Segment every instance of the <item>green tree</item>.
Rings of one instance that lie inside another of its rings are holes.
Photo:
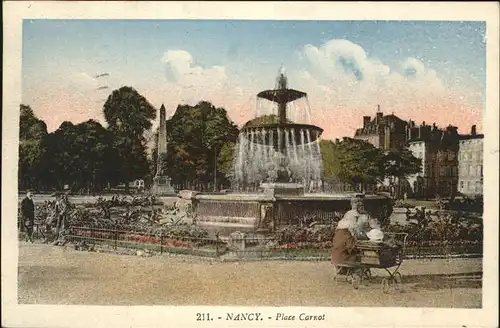
[[[348,183],[362,191],[366,190],[366,187],[373,184],[384,175],[383,164],[384,158],[383,151],[364,141],[350,138],[342,138],[344,139],[334,141],[324,140],[320,141],[320,147],[322,155],[325,181],[330,183],[339,181],[344,183]]]
[[[80,188],[84,188],[88,190],[102,190],[106,184],[113,175],[114,169],[116,165],[115,158],[115,151],[112,145],[113,138],[110,132],[104,128],[101,124],[94,120],[89,120],[75,126],[75,138],[73,147],[79,159],[77,165],[79,174],[77,178]]]
[[[394,176],[404,178],[417,173],[421,171],[422,165],[422,160],[414,156],[411,151],[406,148],[399,152],[388,152],[384,157],[385,169],[384,167],[386,176]]]
[[[89,191],[102,190],[108,182],[112,181],[113,175],[116,168],[116,153],[112,143],[113,141],[112,134],[104,128],[101,124],[94,120],[90,120],[85,122],[75,125],[70,122],[63,122],[57,130],[47,136],[44,141],[44,147],[46,151],[44,160],[45,174],[48,183],[58,189],[67,184],[71,186],[73,190],[80,190],[85,189]]]
[[[220,167],[216,167],[216,157],[219,163],[219,154],[226,143],[235,142],[239,132],[237,127],[228,117],[225,109],[217,107],[206,101],[202,101],[195,106],[179,105],[175,113],[167,123],[167,132],[169,140],[167,152],[167,163],[173,184],[177,185],[181,188],[193,188],[208,189],[213,182],[216,174],[219,182],[226,182],[226,177]]]
[[[150,163],[147,158],[145,132],[151,129],[152,125],[152,121],[156,118],[156,109],[141,95],[132,87],[125,86],[113,91],[104,105],[104,116],[108,125],[108,130],[113,134],[113,146],[117,152],[117,157],[115,160],[116,169],[114,176],[114,180],[121,182],[125,182],[128,190],[128,183],[135,179],[144,177],[148,174]]]
[[[41,139],[47,135],[47,127],[45,122],[39,119],[35,116],[33,111],[30,106],[20,104],[20,140],[24,140]]]
[[[236,143],[231,141],[224,143],[219,153],[217,164],[218,166],[218,171],[222,174],[226,181],[229,186],[233,180],[234,176],[234,165],[236,149]]]
[[[20,105],[20,115],[19,148],[18,179],[19,189],[36,188],[42,188],[43,167],[43,159],[45,151],[43,145],[43,141],[47,134],[47,128],[46,123],[36,117],[30,106],[24,105]]]

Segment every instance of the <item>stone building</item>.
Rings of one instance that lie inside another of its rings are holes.
[[[472,126],[471,133],[467,135],[459,135],[457,127],[449,125],[445,128],[440,128],[435,124],[429,125],[424,122],[418,126],[411,120],[407,122],[392,114],[384,116],[379,107],[376,115],[373,119],[369,116],[363,116],[363,127],[356,130],[354,139],[364,140],[385,151],[398,151],[407,146],[414,156],[422,160],[422,171],[407,178],[403,193],[407,192],[408,197],[423,198],[446,197],[452,197],[459,193],[466,195],[478,195],[483,193],[483,141],[484,135],[476,133],[476,127]],[[389,185],[387,178],[385,184]]]
[[[402,149],[406,143],[405,134],[407,122],[392,114],[385,116],[380,111],[380,105],[378,108],[376,115],[373,119],[369,116],[363,116],[363,127],[356,130],[354,137],[354,139],[363,140],[372,144],[376,147],[388,151],[396,151]]]
[[[408,148],[416,158],[420,158],[422,162],[421,172],[418,173],[407,178],[408,183],[411,190],[411,196],[417,198],[424,198],[431,184],[429,168],[429,156],[430,158],[429,145],[423,140],[413,140],[408,142]]]
[[[460,136],[458,156],[459,161],[458,174],[458,191],[462,194],[470,196],[471,195],[483,195],[483,144],[484,134],[476,134],[476,126],[473,124],[470,134]]]
[[[457,128],[451,125],[444,129],[440,129],[434,124],[431,126],[423,122],[418,128],[412,120],[407,123],[406,136],[408,149],[412,152],[415,157],[422,159],[422,171],[407,178],[411,190],[412,196],[416,198],[453,197],[456,193],[458,184],[458,159],[457,155],[459,147],[459,136]]]

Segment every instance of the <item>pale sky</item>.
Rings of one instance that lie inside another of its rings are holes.
[[[444,126],[450,124],[458,126],[461,133],[467,133],[473,123],[482,128],[482,115],[485,108],[485,24],[480,22],[372,21],[301,21],[175,20],[25,20],[23,24],[22,102],[31,106],[36,114],[47,123],[49,131],[55,130],[65,119],[77,123],[93,118],[103,122],[102,106],[112,90],[124,85],[133,86],[157,108],[164,102],[169,117],[180,102],[194,104],[202,100],[211,101],[214,105],[226,108],[231,119],[239,126],[256,115],[256,92],[274,87],[276,75],[281,65],[285,67],[290,87],[307,92],[312,122],[324,128],[323,138],[350,136],[362,125],[362,115],[374,115],[378,103],[385,114],[393,113],[402,118]],[[109,73],[107,77],[95,78],[101,73]],[[296,107],[307,106],[306,101]]]

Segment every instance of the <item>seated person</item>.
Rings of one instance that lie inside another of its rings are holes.
[[[342,219],[338,223],[333,239],[332,255],[331,260],[334,265],[338,265],[355,263],[357,259],[356,241],[359,239],[367,239],[366,234],[370,229],[371,223],[372,221],[364,208],[362,198],[357,197],[351,200],[352,209],[346,213]]]
[[[333,239],[332,255],[331,260],[334,265],[347,264],[351,263],[356,262],[357,253],[356,252],[357,228],[356,221],[357,217],[349,211],[344,215],[343,219],[339,221]]]

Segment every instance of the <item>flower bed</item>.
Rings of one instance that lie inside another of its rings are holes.
[[[483,241],[483,227],[481,219],[453,214],[447,214],[437,213],[439,219],[434,221],[427,220],[424,215],[422,220],[418,220],[407,225],[391,224],[384,227],[384,231],[395,233],[407,233],[408,235],[406,246],[409,252],[420,252],[423,250],[428,253],[482,253]],[[306,227],[290,226],[279,229],[273,236],[276,243],[275,248],[286,250],[298,249],[307,250],[322,250],[331,249],[332,245],[333,236],[335,232],[336,224],[334,223],[328,226],[319,226],[312,224]]]

